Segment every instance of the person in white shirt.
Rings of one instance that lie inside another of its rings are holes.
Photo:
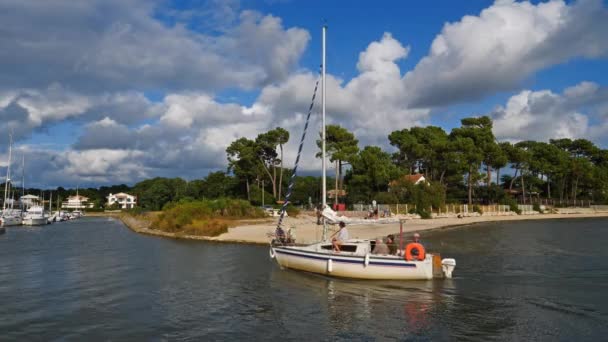
[[[340,229],[335,233],[331,236],[336,236],[332,238],[332,242],[333,250],[337,252],[340,252],[340,247],[342,243],[349,239],[348,232],[348,231],[345,224],[342,220],[339,224]]]

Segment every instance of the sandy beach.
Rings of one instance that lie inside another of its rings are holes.
[[[117,217],[128,227],[134,231],[139,233],[165,237],[232,243],[267,244],[270,240],[269,234],[273,233],[276,226],[276,219],[270,218],[257,223],[249,221],[241,225],[229,229],[228,232],[216,237],[195,236],[171,233],[149,229],[149,221],[142,217],[134,217],[127,215],[110,215]],[[581,212],[573,213],[497,216],[482,216],[458,218],[411,219],[403,222],[403,233],[421,232],[430,230],[454,227],[489,222],[575,218],[608,217],[608,212]],[[292,228],[295,232],[297,243],[306,244],[321,240],[322,226],[316,224],[316,217],[308,215],[301,215],[295,218],[291,217],[284,218],[284,229]],[[351,238],[372,238],[394,234],[400,231],[399,223],[355,225],[348,226]],[[336,230],[336,226],[329,225],[330,234]]]
[[[426,231],[436,229],[467,225],[486,222],[553,219],[572,218],[608,217],[608,213],[550,214],[498,216],[484,216],[457,218],[415,219],[403,221],[403,231],[407,233]],[[213,238],[208,238],[212,240],[230,242],[263,243],[269,243],[268,233],[272,233],[276,226],[276,221],[269,224],[246,225],[230,228],[229,232]],[[297,242],[306,244],[321,240],[322,226],[317,225],[315,217],[303,215],[297,218],[288,217],[284,220],[286,229],[295,227]],[[348,227],[351,238],[372,238],[400,232],[399,223],[375,225],[353,225]],[[336,226],[329,226],[330,232],[336,231]]]

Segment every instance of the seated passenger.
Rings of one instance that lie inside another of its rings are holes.
[[[337,252],[340,252],[340,247],[342,243],[349,239],[348,232],[343,221],[342,220],[339,224],[340,229],[335,233],[332,236],[332,242],[333,250]]]
[[[416,243],[422,244],[420,239],[420,235],[417,233],[416,232],[413,236],[413,242]],[[416,257],[419,255],[419,250],[416,248],[415,247],[412,251],[412,255]]]
[[[395,242],[394,241],[394,237],[392,234],[387,236],[386,241],[387,246],[388,246],[390,256],[391,255],[395,255],[397,251],[397,246]]]
[[[387,245],[381,239],[377,238],[376,241],[374,249],[372,250],[372,254],[380,254],[385,255],[389,254],[389,249]]]
[[[284,230],[280,227],[277,227],[275,232],[275,236],[276,240],[282,243],[284,243],[286,242],[286,238]]]

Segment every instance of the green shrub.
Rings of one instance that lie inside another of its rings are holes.
[[[479,213],[481,216],[483,213],[483,211],[479,205],[475,204],[473,206],[473,211]]]
[[[542,211],[540,207],[539,203],[534,203],[533,206],[533,210],[538,212],[542,213]]]
[[[426,210],[422,209],[420,210],[418,210],[417,213],[423,219],[431,219],[432,217],[430,212]]]
[[[176,203],[169,203],[165,205],[163,212],[152,221],[151,228],[159,230],[183,234],[211,236],[218,235],[227,231],[229,221],[231,220],[266,217],[262,209],[254,207],[248,202],[244,200],[222,198],[215,200],[202,200],[198,201],[194,200],[184,199]]]
[[[125,213],[133,215],[141,215],[145,213],[147,211],[140,207],[133,207],[135,208],[121,210],[124,214]]]
[[[385,204],[394,204],[399,203],[399,199],[395,193],[391,192],[376,192],[373,197],[378,202],[376,203]]]
[[[286,213],[291,217],[297,217],[300,213],[300,209],[290,204],[291,205],[288,205],[286,209]]]
[[[518,208],[517,201],[514,199],[510,197],[506,197],[500,202],[504,205],[509,205],[510,209],[510,211],[512,211],[518,214],[519,215],[521,214],[521,210]]]

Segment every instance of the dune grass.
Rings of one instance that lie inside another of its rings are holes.
[[[153,219],[150,226],[151,228],[180,235],[217,236],[227,232],[229,226],[237,220],[248,219],[262,218],[266,216],[262,209],[252,206],[248,201],[233,199],[218,199],[214,200],[183,201],[175,203],[169,203],[163,208],[163,212]]]

